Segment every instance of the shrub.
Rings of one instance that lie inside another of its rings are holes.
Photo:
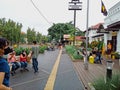
[[[23,50],[25,50],[27,54],[28,55],[31,49],[32,48],[28,48],[18,47],[20,48],[16,48],[14,49],[16,53],[16,55],[20,55],[21,54]]]
[[[65,47],[68,54],[73,54],[75,51],[75,47],[74,46],[70,46],[69,45],[65,46]]]
[[[47,46],[45,45],[43,45],[39,47],[39,53],[44,53],[47,48]]]
[[[31,49],[32,48],[25,48],[24,50],[26,51],[27,55],[30,53]]]
[[[90,48],[94,48],[98,46],[98,42],[96,41],[92,41],[90,45]]]
[[[21,54],[24,49],[25,48],[20,47],[18,48],[13,49],[15,50],[17,56]]]
[[[75,59],[81,59],[82,61],[83,57],[83,56],[79,54],[78,56],[77,52],[74,52],[73,57]]]
[[[69,45],[65,46],[67,53],[71,55],[73,58],[78,60],[79,58],[80,60],[83,59],[83,56],[79,54],[77,54],[77,50],[74,46],[70,46]]]

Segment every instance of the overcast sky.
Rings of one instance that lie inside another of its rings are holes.
[[[3,18],[10,19],[16,22],[22,23],[23,26],[22,31],[26,32],[26,31],[28,27],[33,28],[38,32],[42,33],[43,35],[47,35],[47,29],[52,26],[53,23],[65,23],[71,21],[75,20],[74,19],[73,17],[74,17],[73,11],[69,10],[68,9],[68,2],[72,1],[70,0],[32,0],[34,3],[47,20],[47,22],[41,15],[38,11],[33,5],[31,1],[31,0],[0,0],[0,18]],[[89,6],[90,4],[89,13],[89,26],[94,25],[101,22],[104,22],[104,18],[105,18],[101,12],[101,0],[89,0]],[[86,3],[88,0],[80,0],[82,3],[82,10],[78,11],[77,10],[76,17],[76,27],[77,27],[84,31],[86,28]],[[104,3],[108,11],[111,7],[120,1],[118,0],[103,0]]]

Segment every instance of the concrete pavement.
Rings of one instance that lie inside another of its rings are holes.
[[[45,87],[49,77],[51,73],[52,70],[53,72],[53,68],[54,66],[56,61],[59,54],[59,50],[57,49],[54,51],[47,51],[43,54],[40,54],[38,58],[39,64],[39,73],[35,74],[34,73],[33,68],[32,70],[32,66],[30,63],[28,66],[29,72],[26,71],[26,72],[21,73],[19,70],[17,71],[15,76],[11,76],[10,83],[11,83],[10,85],[13,89],[14,90],[44,90]],[[65,53],[62,52],[59,62],[58,68],[57,69],[56,76],[54,84],[53,90],[83,90],[83,86],[80,80],[79,80],[77,75],[73,67],[73,65],[71,61],[69,56]]]

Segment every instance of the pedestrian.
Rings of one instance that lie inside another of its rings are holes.
[[[36,41],[33,41],[34,46],[33,44],[32,49],[32,63],[34,71],[34,73],[37,73],[38,71],[38,62],[37,58],[39,53],[39,48]]]
[[[84,58],[84,63],[86,60],[86,55],[87,53],[85,48],[82,49],[82,54]]]
[[[100,50],[96,50],[95,57],[95,63],[97,63],[98,65],[98,63],[102,64],[101,57],[101,51]]]
[[[10,88],[9,86],[10,72],[10,68],[8,64],[8,63],[4,57],[3,59],[4,51],[4,50],[6,46],[7,40],[3,38],[0,38],[0,90],[12,90],[11,86]]]
[[[108,54],[107,58],[110,59],[111,56],[112,46],[111,42],[108,42],[107,47],[107,56]]]
[[[59,43],[59,49],[62,49],[62,43]]]

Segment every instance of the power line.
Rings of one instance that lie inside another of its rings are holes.
[[[39,13],[45,20],[45,21],[51,25],[51,24],[47,19],[42,13],[32,0],[30,0],[33,5]]]

